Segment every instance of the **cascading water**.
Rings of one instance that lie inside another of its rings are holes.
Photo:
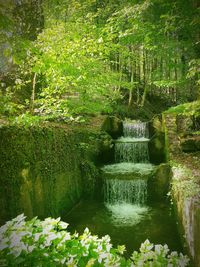
[[[145,163],[149,162],[148,142],[149,140],[147,123],[129,123],[125,122],[124,121],[123,126],[124,137],[122,137],[116,140],[115,147],[115,161],[118,162],[129,162],[138,163],[140,162]]]
[[[106,206],[112,213],[113,220],[119,227],[125,224],[132,225],[138,223],[147,211],[149,209],[145,205],[147,198],[147,180],[148,174],[152,172],[153,167],[149,162],[148,144],[149,138],[148,127],[147,123],[137,122],[123,122],[123,130],[124,136],[119,138],[115,142],[115,160],[116,164],[106,166],[103,168],[104,174],[104,198]],[[128,170],[124,170],[127,166]],[[129,177],[126,173],[130,173]]]
[[[139,179],[131,180],[125,180],[127,181],[116,179],[107,179],[105,182],[105,199],[106,203],[112,204],[121,203],[127,203],[132,204],[130,203],[141,204],[145,204],[147,197],[147,185],[146,180]]]
[[[148,144],[148,139],[146,139],[140,138],[143,140],[136,140],[135,141],[133,137],[131,141],[125,139],[123,141],[119,140],[116,142],[115,147],[115,161],[118,162],[129,162],[138,163],[143,162],[141,163],[146,163],[149,161]]]
[[[123,133],[125,137],[134,137],[139,138],[144,137],[148,138],[149,136],[148,126],[146,122],[135,122],[137,123],[129,122],[124,122],[123,125]]]
[[[74,231],[82,232],[87,227],[100,236],[107,234],[111,236],[114,245],[125,244],[127,249],[127,253],[131,255],[134,249],[139,249],[140,245],[147,237],[157,243],[168,244],[174,250],[179,250],[179,241],[175,223],[171,216],[171,211],[165,203],[148,203],[148,194],[147,185],[148,179],[153,177],[156,172],[157,167],[148,162],[148,143],[149,137],[147,124],[136,122],[124,122],[124,135],[115,141],[115,163],[103,166],[102,169],[102,174],[104,198],[104,203],[97,201],[84,200],[67,216],[66,220],[72,225]]]

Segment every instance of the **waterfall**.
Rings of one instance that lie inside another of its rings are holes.
[[[148,130],[148,124],[146,123],[140,122],[135,123],[125,122],[124,121],[123,126],[124,137],[118,138],[115,143],[115,161],[118,162],[127,162],[140,163],[144,163],[149,162],[148,139],[149,135]]]
[[[152,166],[149,162],[148,141],[149,136],[147,123],[139,122],[123,122],[123,133],[125,135],[115,140],[115,164],[109,165],[102,168],[104,177],[104,186],[103,186],[105,205],[112,214],[113,222],[118,226],[139,224],[140,221],[147,212],[149,208],[145,206],[147,199],[147,176],[152,172]],[[124,169],[127,165],[127,170]]]
[[[144,122],[135,122],[137,123],[129,122],[124,122],[123,125],[123,132],[125,137],[135,137],[137,138],[144,137],[148,138],[149,137],[148,124]]]
[[[116,142],[115,147],[115,161],[118,162],[123,162],[144,163],[149,162],[148,142],[148,140],[146,141],[147,140],[138,141],[132,140],[132,142]]]
[[[105,201],[110,204],[123,203],[143,204],[146,202],[147,196],[147,181],[145,180],[140,179],[130,180],[108,179],[107,179],[104,184],[104,189]]]

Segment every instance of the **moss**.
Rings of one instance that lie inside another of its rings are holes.
[[[200,151],[200,136],[196,136],[194,137],[182,138],[181,141],[181,145],[182,151],[187,152],[191,152]]]
[[[101,129],[109,134],[112,138],[116,138],[122,135],[123,133],[123,128],[122,121],[116,117],[114,116],[107,116],[103,124]]]
[[[149,151],[150,161],[155,164],[159,164],[166,161],[165,144],[165,134],[163,129],[162,118],[157,116],[150,122],[149,126],[150,134]]]
[[[180,231],[181,235],[185,237],[186,248],[191,256],[195,264],[195,266],[199,266],[200,253],[199,246],[199,240],[200,226],[199,222],[200,210],[200,201],[199,196],[200,190],[199,181],[199,177],[195,177],[193,174],[193,170],[187,167],[183,164],[172,162],[173,168],[172,191],[172,197],[174,201],[176,214],[178,219]]]
[[[163,163],[158,166],[157,167],[155,170],[153,175],[149,178],[148,183],[148,187],[149,195],[150,199],[155,200],[162,200],[166,198],[168,193],[170,189],[170,181],[172,176],[171,169],[170,165],[168,164]]]
[[[196,100],[196,102],[186,104],[172,108],[163,114],[163,123],[165,131],[165,135],[166,141],[165,141],[168,158],[172,167],[173,173],[171,188],[171,193],[177,217],[180,233],[184,240],[183,241],[187,250],[194,262],[194,266],[200,266],[199,239],[200,227],[199,223],[200,199],[199,160],[199,152],[191,153],[195,150],[199,149],[198,144],[199,140],[198,133],[196,135],[191,134],[191,131],[198,131],[199,123],[200,102]],[[181,152],[183,151],[191,152],[190,154]]]
[[[165,158],[166,162],[169,162],[169,143],[167,131],[166,123],[164,114],[162,114],[162,129],[163,127],[165,142],[164,140],[165,145],[165,149],[163,150],[165,150],[164,155],[165,153]]]
[[[71,209],[75,203],[77,203],[87,187],[87,194],[94,194],[95,186],[95,176],[97,180],[97,171],[96,166],[91,162],[97,163],[100,151],[101,134],[96,130],[87,129],[79,127],[73,129],[58,127],[50,124],[46,126],[36,126],[25,128],[14,126],[3,126],[0,130],[0,167],[1,171],[0,178],[1,185],[0,192],[0,202],[1,216],[0,221],[3,222],[23,212],[29,217],[38,215],[43,218],[49,216],[59,216]],[[87,166],[87,171],[83,171],[82,164],[88,162]]]
[[[170,113],[177,114],[183,114],[188,116],[195,115],[199,114],[200,110],[200,101],[198,101],[200,100],[189,103],[182,104],[174,107],[172,107],[163,113],[168,114],[172,114]]]
[[[196,177],[194,177],[191,170],[187,168],[183,165],[179,164],[175,162],[171,162],[171,165],[173,165],[172,171],[173,170],[172,190],[173,194],[180,193],[183,199],[187,198],[194,197],[200,193],[200,189],[199,182]]]
[[[200,232],[200,203],[195,203],[194,216],[194,222],[195,222],[194,226],[194,246],[196,250],[197,253],[195,254],[194,261],[198,267],[199,265],[200,267],[200,243],[198,238],[195,238],[196,237],[198,237]]]

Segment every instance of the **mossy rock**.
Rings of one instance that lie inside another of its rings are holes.
[[[152,200],[162,200],[166,198],[170,188],[170,182],[172,177],[172,173],[170,165],[168,164],[163,163],[156,167],[154,174],[149,178],[148,182],[149,198]]]
[[[0,192],[0,207],[1,211],[0,218],[0,224],[22,212],[30,218],[34,216],[38,216],[42,218],[50,216],[59,216],[68,211],[79,201],[83,194],[93,196],[96,186],[96,182],[98,174],[98,169],[96,166],[97,160],[100,153],[101,144],[104,140],[101,132],[93,132],[92,129],[83,129],[77,128],[69,129],[49,124],[48,126],[27,127],[27,128],[12,126],[4,126],[0,128],[0,167],[1,171],[0,176],[1,187]]]
[[[115,139],[116,138],[117,138],[122,135],[123,135],[123,126],[122,121],[118,118],[114,116],[107,116],[103,124],[102,125],[101,130],[107,132],[111,137]]]
[[[195,137],[190,137],[182,139],[181,140],[181,148],[183,152],[193,152],[200,151],[200,136],[195,136],[197,137],[193,136]]]
[[[149,147],[149,152],[150,162],[155,163],[153,164],[158,164],[162,163],[166,161],[165,148],[165,134],[163,130],[161,117],[156,116],[149,124],[149,132],[150,136]]]
[[[200,201],[198,198],[198,202],[195,203],[194,208],[194,244],[195,252],[194,261],[196,265],[197,266],[199,267],[200,265],[200,244],[199,240],[200,236]]]
[[[193,123],[194,125],[193,119],[190,115],[189,117],[187,116],[181,115],[177,115],[176,120],[177,130],[178,134],[185,133],[191,131],[193,128]]]

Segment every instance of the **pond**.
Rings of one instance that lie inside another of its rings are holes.
[[[177,229],[177,225],[174,218],[172,209],[168,203],[151,203],[147,206],[142,205],[124,204],[113,205],[95,201],[83,200],[63,219],[70,224],[69,228],[71,232],[78,231],[76,232],[82,233],[87,226],[91,232],[100,236],[108,234],[111,237],[112,245],[126,245],[128,255],[130,255],[133,250],[138,250],[141,243],[147,239],[156,244],[167,244],[171,250],[175,250],[181,252],[182,248]]]

